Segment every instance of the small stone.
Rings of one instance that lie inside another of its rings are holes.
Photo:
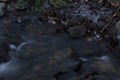
[[[78,26],[80,25],[76,26],[75,26],[68,29],[69,36],[72,38],[80,38],[84,36],[86,32],[86,28],[83,26]]]
[[[5,3],[0,3],[0,17],[4,15],[5,11]]]

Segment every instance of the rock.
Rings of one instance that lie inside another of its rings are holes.
[[[5,5],[6,7],[5,3],[0,3],[0,17],[4,15],[5,11]]]
[[[94,63],[94,67],[96,68],[98,73],[100,74],[109,75],[116,75],[118,71],[115,69],[114,65],[108,62],[103,61],[99,60]]]
[[[66,49],[61,50],[54,53],[54,54],[51,58],[51,63],[54,63],[54,65],[58,65],[57,64],[61,67],[58,68],[61,68],[62,72],[64,72],[71,69],[75,69],[76,67],[79,63],[79,61],[73,56],[75,52],[70,48],[66,48]]]
[[[48,51],[46,47],[43,43],[35,42],[25,42],[21,43],[18,47],[16,52],[18,57],[25,59],[30,59],[28,58],[32,59],[31,58],[39,56],[44,54],[48,52],[46,51]]]
[[[80,38],[84,36],[86,32],[86,28],[83,26],[76,26],[69,28],[68,31],[70,37],[73,38]]]
[[[78,71],[81,73],[78,78],[80,80],[85,80],[83,79],[87,80],[85,79],[90,80],[95,80],[93,79],[97,80],[117,80],[115,78],[113,79],[112,78],[112,77],[119,76],[119,71],[118,73],[117,69],[115,69],[114,65],[109,62],[104,61],[100,60],[96,60],[98,59],[91,61],[90,60],[86,62],[84,62],[80,70]],[[104,78],[102,75],[105,75]],[[111,79],[109,78],[110,76],[111,78]],[[106,77],[109,76],[108,78]],[[98,77],[99,75],[99,79]],[[100,76],[101,75],[101,78]]]
[[[65,58],[73,56],[71,55],[74,54],[73,50],[69,48],[67,49],[65,49],[55,52],[52,58],[52,59],[56,61],[60,61]],[[58,58],[58,56],[59,56],[59,57]]]

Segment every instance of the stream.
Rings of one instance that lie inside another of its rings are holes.
[[[64,17],[64,19],[57,20],[51,19],[44,19],[45,17],[43,15],[39,13],[35,14],[21,14],[17,13],[17,15],[13,15],[14,12],[10,11],[3,17],[0,18],[0,36],[5,37],[6,41],[8,41],[7,45],[8,45],[10,49],[9,50],[7,54],[6,52],[5,58],[9,57],[10,58],[7,62],[3,60],[2,61],[0,65],[0,80],[119,80],[120,78],[119,60],[114,53],[112,53],[113,50],[108,48],[108,46],[112,44],[110,42],[105,40],[97,31],[103,28],[107,23],[108,18],[114,13],[114,9],[104,5],[104,3],[97,3],[97,1],[96,0],[92,0],[92,1],[88,3],[80,1],[81,2],[73,2],[70,7],[58,9],[56,13],[58,18],[59,17]],[[110,33],[112,34],[106,34],[105,37],[109,38],[109,35],[115,36],[114,29],[110,28],[114,31]],[[4,48],[5,49],[1,41],[0,46],[0,48],[3,47],[0,51],[1,52]],[[56,16],[49,16],[50,18]],[[112,27],[115,22],[113,22]]]

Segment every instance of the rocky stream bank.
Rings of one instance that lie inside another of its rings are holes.
[[[43,14],[40,12],[31,13],[29,10],[16,8],[14,4],[8,0],[1,0],[0,7],[0,80],[120,80],[120,62],[119,64],[120,58],[119,38],[120,30],[120,11],[118,10],[117,14],[112,20],[108,27],[104,31],[100,31],[105,27],[112,15],[116,12],[117,8],[113,7],[105,1],[99,4],[97,0],[92,0],[87,2],[83,1],[69,1],[69,6],[62,8],[57,9],[53,9],[47,6],[47,12]]]

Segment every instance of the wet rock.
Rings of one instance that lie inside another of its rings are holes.
[[[74,52],[75,54],[74,50],[71,49],[71,48],[68,48],[61,50],[54,53],[55,54],[51,57],[51,61],[53,64],[54,62],[56,66],[57,63],[60,67],[61,65],[61,70],[64,72],[71,69],[75,69],[79,63],[79,62],[74,56]]]
[[[86,28],[83,26],[76,26],[69,28],[68,31],[70,37],[73,38],[80,38],[84,36],[86,32]]]
[[[16,51],[18,57],[25,59],[27,59],[39,56],[43,54],[47,53],[48,50],[47,49],[45,44],[44,43],[34,42],[24,42],[21,44],[20,45],[17,49],[17,53]]]
[[[0,17],[4,15],[5,11],[5,3],[0,3]]]
[[[90,80],[95,80],[93,79],[98,80],[114,80],[115,79],[116,80],[118,78],[114,76],[118,76],[119,73],[118,73],[113,65],[113,64],[110,63],[105,61],[99,60],[95,59],[97,60],[92,60],[94,61],[90,60],[88,61],[83,63],[83,64],[79,72],[80,74],[78,78],[78,80],[83,80],[81,79],[85,80],[83,79],[87,80],[85,79]],[[106,76],[101,76],[104,75]]]
[[[113,64],[103,61],[97,61],[94,63],[94,67],[96,67],[97,71],[99,74],[112,75],[116,75],[117,73],[117,72]]]
[[[116,80],[118,78],[115,76],[119,76],[119,69],[115,66],[119,66],[114,64],[117,64],[115,62],[111,62],[111,59],[109,59],[109,61],[106,60],[102,58],[103,59],[99,59],[97,58],[95,59],[90,59],[86,61],[84,61],[82,66],[80,70],[79,71],[81,75],[79,77],[80,80],[82,79],[95,80],[93,79],[97,80],[95,79],[100,80],[114,80],[115,79]],[[101,77],[99,76],[99,78],[98,79],[98,75],[104,75],[106,75],[104,77],[102,76]],[[110,77],[107,77],[108,76]]]
[[[52,60],[59,61],[60,61],[65,58],[68,57],[72,56],[73,53],[74,55],[74,51],[70,48],[66,48],[68,49],[65,49],[55,52],[52,58],[54,59]],[[59,56],[59,57],[58,58],[58,56]]]

